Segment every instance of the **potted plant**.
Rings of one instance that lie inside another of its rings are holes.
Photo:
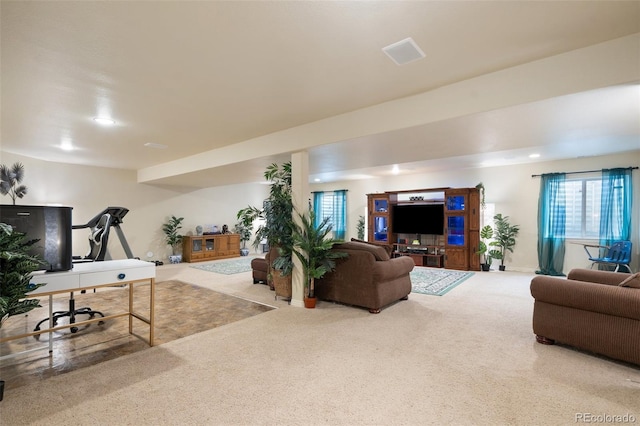
[[[364,240],[365,234],[365,217],[362,215],[360,215],[357,222],[357,238],[360,240]]]
[[[182,227],[182,221],[185,219],[182,217],[177,217],[172,215],[168,222],[163,225],[162,229],[165,234],[165,240],[167,244],[171,246],[172,250],[172,254],[169,258],[171,263],[180,263],[182,259],[182,255],[178,253],[178,248],[182,242],[183,236],[178,232]]]
[[[15,231],[10,225],[0,222],[0,328],[7,317],[26,313],[39,306],[39,299],[24,299],[28,293],[45,284],[34,285],[30,282],[33,272],[41,266],[41,261],[36,257],[29,254],[29,249],[37,240],[26,241],[26,234]]]
[[[494,222],[495,226],[494,237],[495,240],[490,245],[497,247],[495,255],[493,257],[502,261],[499,267],[500,272],[505,270],[504,261],[506,256],[506,252],[508,251],[513,253],[513,248],[516,243],[516,237],[519,231],[519,226],[510,224],[508,216],[502,216],[502,214],[496,214],[494,217]]]
[[[258,218],[263,219],[264,223],[260,225],[256,231],[253,246],[257,248],[261,240],[266,240],[269,246],[278,256],[270,256],[271,263],[269,275],[273,280],[276,296],[291,298],[291,272],[293,267],[292,258],[293,206],[291,190],[291,163],[287,162],[282,165],[272,164],[265,169],[264,176],[267,181],[271,182],[269,196],[264,202],[262,210],[251,205],[239,211],[237,217],[242,223],[251,224]]]
[[[10,195],[15,206],[16,198],[22,198],[27,192],[27,187],[24,185],[19,185],[24,177],[24,167],[22,163],[17,162],[10,168],[5,165],[0,165],[0,193],[3,195]]]
[[[248,256],[250,250],[246,248],[246,242],[250,240],[252,232],[251,223],[248,224],[248,225],[243,222],[239,222],[234,225],[233,232],[239,234],[240,238],[241,246],[241,251],[240,249],[241,256]]]
[[[315,288],[314,284],[315,280],[321,278],[327,273],[335,269],[335,259],[346,257],[347,253],[335,251],[331,250],[334,244],[340,241],[327,237],[332,229],[331,225],[328,217],[323,219],[316,227],[315,222],[315,212],[310,208],[308,213],[303,214],[297,213],[300,220],[300,224],[295,224],[293,231],[293,252],[300,261],[302,265],[305,290],[305,306],[309,308],[315,308]]]
[[[482,271],[489,271],[491,267],[494,251],[489,249],[491,245],[493,236],[493,228],[489,225],[485,225],[480,231],[480,236],[481,240],[479,244],[479,248],[477,252],[475,252],[481,256],[481,265]]]

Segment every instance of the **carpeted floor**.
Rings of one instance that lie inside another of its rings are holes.
[[[442,296],[463,282],[474,274],[473,272],[465,272],[423,267],[415,267],[411,273],[412,291],[414,293]]]
[[[128,334],[128,319],[124,317],[108,321],[103,325],[91,324],[81,328],[77,333],[71,333],[68,329],[54,334],[53,354],[50,358],[46,349],[0,361],[0,377],[6,381],[7,390],[45,378],[57,375],[132,353],[148,349],[149,326],[134,319],[134,335]],[[275,308],[176,280],[156,283],[155,324],[155,346],[253,316]],[[128,302],[127,287],[100,289],[97,293],[75,294],[76,308],[90,306],[106,315],[125,311]],[[28,316],[11,317],[0,330],[1,337],[31,331],[37,322],[48,315],[48,297],[40,300],[43,307],[31,311]],[[0,344],[0,356],[48,345],[48,334],[43,334],[37,339],[33,337]],[[149,284],[135,287],[134,307],[137,312],[148,312],[148,298]],[[65,311],[68,306],[67,294],[54,298],[54,311]],[[86,319],[86,316],[78,316],[78,321]],[[68,323],[67,317],[60,324]]]
[[[225,275],[231,275],[244,272],[251,271],[251,260],[255,257],[242,257],[238,259],[219,261],[214,263],[210,263],[191,265],[192,268],[194,268]]]

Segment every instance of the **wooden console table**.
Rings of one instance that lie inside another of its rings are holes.
[[[59,272],[48,272],[38,271],[32,276],[31,283],[36,284],[47,283],[27,294],[28,298],[49,296],[49,327],[39,330],[0,338],[0,343],[27,337],[48,333],[49,337],[48,349],[51,354],[53,350],[52,333],[59,330],[107,320],[125,316],[129,316],[129,333],[133,335],[133,321],[134,317],[149,325],[149,345],[153,346],[154,339],[155,263],[132,259],[79,263],[74,264],[72,270]],[[53,295],[64,293],[71,293],[85,290],[118,285],[128,285],[128,310],[124,312],[58,326],[53,326]],[[147,317],[133,311],[133,284],[150,282],[150,301],[149,316]],[[33,351],[46,349],[46,346],[33,349],[13,354],[3,355],[0,359],[8,358]]]
[[[240,234],[210,234],[212,235],[186,236],[183,237],[183,260],[186,262],[196,262],[236,257],[240,256]]]

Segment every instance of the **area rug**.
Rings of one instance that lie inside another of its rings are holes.
[[[424,294],[441,296],[460,284],[468,278],[473,276],[473,272],[454,271],[450,270],[421,267],[415,267],[410,274],[412,285],[412,292]]]
[[[0,365],[0,376],[11,389],[46,378],[140,351],[150,349],[147,342],[149,330],[148,325],[134,319],[132,336],[128,332],[128,319],[124,317],[106,321],[103,325],[91,324],[81,327],[76,334],[66,329],[53,334],[53,352],[51,358],[45,349],[4,361]],[[218,292],[205,288],[175,280],[156,283],[155,300],[155,331],[154,342],[156,346],[171,341],[238,321],[272,310],[273,307]],[[89,306],[107,315],[125,311],[128,300],[126,287],[99,289],[96,293],[74,294],[76,308]],[[36,322],[48,315],[48,297],[39,300],[42,307],[31,311],[28,315],[12,317],[3,324],[0,334],[12,335],[32,330]],[[46,346],[49,334],[43,334],[37,339],[32,337],[0,344],[0,356],[25,350]],[[135,286],[134,310],[144,315],[149,309],[149,284]],[[60,295],[53,298],[53,309],[64,311],[68,306],[68,295]],[[68,318],[59,320],[61,324],[68,323]],[[86,315],[78,316],[78,321],[86,319]]]
[[[254,257],[241,257],[241,258],[232,260],[218,261],[217,262],[190,266],[193,268],[199,269],[220,274],[229,275],[251,271],[251,261]]]

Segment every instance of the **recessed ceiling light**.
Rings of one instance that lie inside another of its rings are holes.
[[[393,165],[392,169],[392,173],[396,175],[399,174],[400,170],[398,165],[396,164],[397,165]]]
[[[322,180],[318,178],[316,178],[315,177],[314,182],[319,182]]]
[[[424,58],[425,54],[411,37],[405,39],[392,44],[383,48],[383,52],[389,56],[397,65],[402,65]]]
[[[72,151],[74,148],[71,140],[67,138],[63,138],[65,139],[62,139],[60,146],[61,149],[67,151]]]
[[[534,154],[530,154],[529,157],[530,158],[539,158],[540,156],[540,154],[536,153],[532,153]]]
[[[96,117],[92,119],[96,122],[96,123],[107,126],[115,125],[115,121],[113,119],[106,117]]]
[[[149,142],[144,144],[145,147],[157,149],[165,149],[169,147],[166,145],[155,143],[151,143]]]

